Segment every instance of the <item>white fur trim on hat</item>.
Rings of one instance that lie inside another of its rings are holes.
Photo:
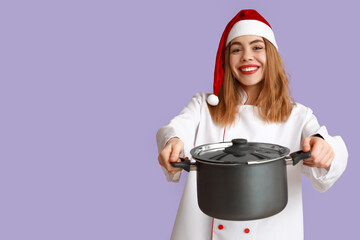
[[[219,100],[218,96],[217,96],[214,94],[210,94],[207,99],[208,104],[210,104],[212,106],[217,106],[219,102]]]
[[[226,46],[232,40],[237,37],[245,35],[255,35],[263,37],[270,41],[278,50],[278,47],[276,43],[274,34],[271,28],[266,24],[260,21],[256,20],[243,20],[234,24],[234,25],[229,33],[226,43]]]

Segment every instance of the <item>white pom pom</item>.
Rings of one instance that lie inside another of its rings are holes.
[[[212,94],[208,96],[207,100],[208,104],[212,105],[213,106],[217,106],[219,102],[219,99],[216,95]]]

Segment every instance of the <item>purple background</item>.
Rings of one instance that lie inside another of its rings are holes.
[[[347,171],[327,193],[316,193],[308,179],[303,178],[305,239],[352,239],[358,235],[359,195],[359,162],[356,158],[359,130],[358,98],[359,76],[359,4],[354,0],[330,1],[252,1],[191,1],[147,0],[136,1],[82,0],[42,1],[38,0],[28,1],[14,0],[0,2],[0,105],[0,239],[8,240],[33,239],[39,240],[74,239],[169,239],[186,176],[177,184],[167,182],[158,164],[155,137],[157,130],[177,114],[196,92],[211,92],[215,56],[221,34],[226,24],[240,9],[255,8],[268,20],[274,29],[280,52],[290,77],[293,98],[313,109],[321,124],[325,124],[332,135],[341,135],[346,143],[350,154]]]

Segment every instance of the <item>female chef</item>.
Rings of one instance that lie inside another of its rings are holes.
[[[306,151],[311,151],[312,157],[293,167],[287,169],[288,179],[288,203],[284,210],[273,216],[263,219],[248,221],[229,221],[213,218],[202,213],[197,204],[196,177],[196,171],[190,171],[188,175],[172,233],[171,239],[176,240],[230,240],[234,239],[281,240],[303,240],[303,222],[301,180],[301,173],[310,178],[315,189],[322,192],[330,188],[345,170],[348,155],[346,147],[341,137],[331,137],[324,126],[320,126],[316,118],[310,109],[298,103],[291,102],[288,90],[288,81],[278,52],[274,34],[270,25],[256,10],[241,10],[227,25],[220,41],[216,59],[214,86],[214,94],[197,93],[179,115],[174,118],[165,126],[159,129],[157,136],[159,155],[158,159],[169,181],[178,181],[181,175],[181,170],[171,167],[171,162],[180,161],[179,156],[190,157],[190,150],[195,146],[222,141],[230,141],[235,138],[243,138],[253,142],[268,142],[288,147],[292,152],[302,149]]]

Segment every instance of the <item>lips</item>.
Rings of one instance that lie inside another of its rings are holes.
[[[243,65],[239,67],[240,72],[244,74],[253,74],[257,72],[260,67],[257,65]]]

